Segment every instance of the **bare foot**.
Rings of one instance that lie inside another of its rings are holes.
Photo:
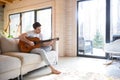
[[[113,62],[113,60],[108,60],[110,61],[106,61],[108,62],[103,65],[111,65]]]
[[[61,72],[57,70],[53,69],[55,70],[52,70],[52,73],[55,74],[60,74]]]

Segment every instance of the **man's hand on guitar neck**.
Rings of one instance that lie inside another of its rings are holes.
[[[49,46],[53,45],[55,41],[56,40],[52,40],[49,42]]]
[[[50,44],[51,45],[53,45],[54,44],[56,40],[54,39],[53,39]]]
[[[42,46],[50,46],[54,44],[55,40],[50,40],[52,41],[44,42],[43,41]]]
[[[52,46],[56,41],[56,40],[60,40],[58,38],[54,38],[56,39],[52,39],[49,43],[48,46]]]

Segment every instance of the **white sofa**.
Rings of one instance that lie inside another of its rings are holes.
[[[1,50],[0,62],[0,80],[5,80],[3,79],[7,80],[6,77],[9,79],[14,77],[14,78],[18,76],[19,75],[23,75],[28,73],[29,72],[34,70],[45,66],[45,64],[40,55],[32,53],[24,53],[19,51],[18,45],[19,39],[7,38],[6,38],[2,36],[1,38],[0,36],[0,46]],[[57,48],[51,51],[47,52],[47,56],[50,61],[52,64],[56,64],[58,60],[58,56],[57,49],[58,48],[54,47]],[[12,67],[11,65],[14,65],[14,67],[16,66],[17,71],[18,69],[18,73],[16,73],[16,76],[11,75],[11,72],[14,70],[7,70],[8,69],[5,69],[9,67],[7,66]],[[10,59],[14,58],[15,62],[10,62],[9,58],[12,58]],[[9,73],[7,75],[6,73],[3,77],[1,76],[5,73],[1,70],[5,70],[5,72]],[[1,57],[4,56],[4,58],[7,58],[7,62],[6,60],[2,58]],[[1,63],[5,62],[5,64],[9,64],[8,65],[4,65]],[[11,76],[11,77],[7,77],[9,76]],[[2,59],[4,60],[1,60]],[[5,68],[2,68],[3,67]]]
[[[0,55],[0,80],[5,80],[12,79],[18,77],[19,78],[20,73],[21,61],[17,58],[3,55]]]

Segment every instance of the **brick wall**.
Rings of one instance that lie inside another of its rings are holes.
[[[76,18],[77,14],[76,16],[77,12],[77,1],[75,0],[66,0],[66,23],[64,31],[64,35],[65,41],[64,40],[65,46],[64,44],[65,51],[64,52],[66,56],[76,56],[77,54],[77,16]]]
[[[0,32],[3,28],[3,27],[4,19],[3,21],[4,15],[4,11],[2,6],[0,6]]]

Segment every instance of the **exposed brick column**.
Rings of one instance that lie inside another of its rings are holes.
[[[0,7],[0,32],[3,28],[4,20],[4,9],[1,5]]]

